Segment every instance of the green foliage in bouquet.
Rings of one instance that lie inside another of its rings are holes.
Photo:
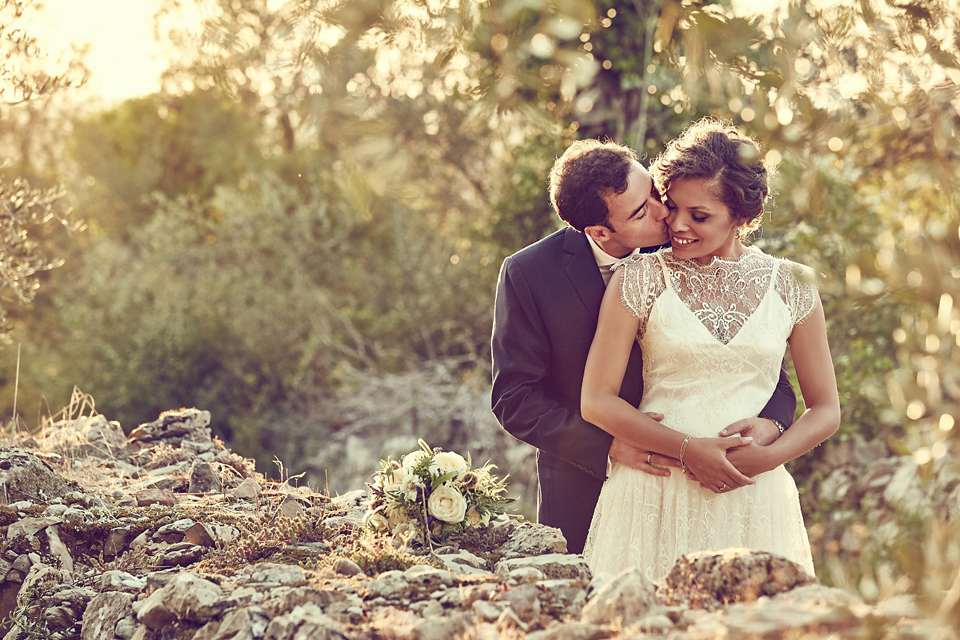
[[[474,470],[468,454],[467,460],[455,452],[444,452],[439,447],[431,448],[420,438],[420,449],[407,454],[399,461],[388,458],[381,461],[381,468],[367,485],[374,496],[364,523],[376,534],[389,535],[405,543],[433,544],[445,542],[450,536],[472,528],[486,528],[494,518],[501,516],[516,499],[507,497],[506,476],[499,480],[491,471],[497,467],[490,462]]]

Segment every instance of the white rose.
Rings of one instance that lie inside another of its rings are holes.
[[[431,471],[439,475],[443,475],[450,472],[465,472],[468,468],[466,460],[461,456],[454,452],[438,452],[434,457],[430,467]]]
[[[428,455],[424,450],[417,450],[404,456],[402,463],[403,469],[408,470],[413,468],[423,457]]]
[[[466,500],[460,492],[445,483],[435,489],[428,499],[428,509],[430,514],[436,518],[445,522],[452,523],[458,523],[462,521],[465,515],[467,507]]]

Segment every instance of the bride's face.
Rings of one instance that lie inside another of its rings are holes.
[[[727,206],[708,189],[706,179],[679,179],[671,183],[667,191],[668,224],[672,249],[675,256],[682,259],[696,259],[706,264],[715,256],[723,258],[737,258],[743,251],[737,237],[738,225]]]

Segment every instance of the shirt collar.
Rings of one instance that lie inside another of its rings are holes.
[[[615,263],[619,262],[621,259],[611,256],[602,250],[593,238],[589,235],[585,234],[599,268],[608,268]],[[635,249],[627,256],[625,258],[640,252],[640,249]]]

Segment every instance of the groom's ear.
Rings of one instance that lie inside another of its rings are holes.
[[[593,238],[598,244],[608,239],[610,235],[610,229],[603,225],[592,225],[584,228],[584,233]]]

